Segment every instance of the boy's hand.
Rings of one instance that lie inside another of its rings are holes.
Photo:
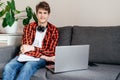
[[[46,56],[42,55],[44,56],[39,57],[46,60],[47,61],[51,61],[55,62],[55,56],[50,57]]]
[[[35,51],[34,46],[30,45],[22,45],[20,49],[22,53],[24,53],[30,51],[34,51],[34,49]]]

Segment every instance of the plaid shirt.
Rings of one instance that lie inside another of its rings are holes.
[[[54,56],[55,54],[55,48],[58,42],[58,31],[56,27],[50,23],[48,23],[48,27],[44,38],[42,42],[42,47],[43,48],[35,47],[35,51],[30,51],[25,53],[25,54],[35,57],[39,58],[41,55],[50,56]],[[22,46],[23,44],[32,45],[33,42],[35,38],[36,29],[37,25],[34,21],[33,23],[28,24],[30,25],[25,26],[23,32],[24,32],[22,40]]]

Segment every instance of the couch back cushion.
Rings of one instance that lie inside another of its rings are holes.
[[[8,46],[4,47],[0,47],[0,64],[3,63],[8,63],[8,61],[10,61],[14,56],[15,58],[16,54],[18,54],[20,46]]]
[[[74,26],[73,28],[72,43],[70,44],[75,45],[81,45],[88,44],[90,45],[90,49],[89,60],[91,62],[101,63],[105,63],[120,64],[120,28],[119,26],[115,27],[86,27]]]
[[[59,33],[58,46],[70,45],[71,41],[71,36],[72,30],[72,26],[66,26],[62,27],[59,27],[58,29]]]

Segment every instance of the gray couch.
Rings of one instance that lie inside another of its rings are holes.
[[[54,74],[45,68],[38,70],[31,79],[32,80],[120,80],[120,26],[101,27],[83,26],[66,26],[64,27],[58,28],[59,32],[59,39],[58,46],[71,45],[79,45],[90,44],[90,48],[89,63],[89,68],[86,70],[82,70],[69,72]],[[2,71],[4,66],[9,60],[15,56],[15,52],[16,54],[19,50],[19,47],[13,46],[10,46],[6,47],[0,48],[0,76],[2,76]]]

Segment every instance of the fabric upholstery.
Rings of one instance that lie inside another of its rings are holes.
[[[58,46],[70,45],[71,41],[72,27],[73,26],[67,26],[63,27],[59,27],[58,29],[59,35],[58,43]]]
[[[44,68],[43,68],[39,70],[31,77],[31,80],[47,80],[46,75],[46,71],[48,71]]]
[[[108,63],[116,64],[120,64],[120,27],[86,27],[74,26],[73,28],[72,43],[70,44],[75,45],[80,45],[89,44],[90,46],[90,56],[89,58],[90,62]]]
[[[120,80],[120,73],[119,73],[115,80]]]
[[[54,74],[49,71],[47,72],[47,76],[48,80],[115,80],[120,70],[120,66],[118,65],[111,65],[97,64],[97,66],[94,66],[90,67],[86,70],[79,70],[75,71],[67,72],[62,73]]]
[[[1,80],[2,76],[3,69],[6,63],[0,63],[0,78]]]
[[[7,63],[10,59],[14,57],[16,53],[17,54],[19,52],[19,48],[18,50],[19,46],[8,46],[6,47],[0,47],[0,63],[5,63],[6,62]]]

